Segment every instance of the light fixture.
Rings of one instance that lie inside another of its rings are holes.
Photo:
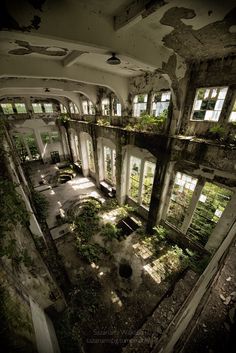
[[[112,56],[109,58],[108,58],[106,62],[111,65],[119,65],[121,63],[120,59],[115,56],[115,53],[112,53]]]
[[[45,88],[45,93],[51,92],[50,91],[50,89],[49,88]]]

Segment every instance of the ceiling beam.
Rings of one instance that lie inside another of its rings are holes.
[[[82,54],[87,53],[83,51],[74,50],[66,56],[63,60],[63,66],[68,67],[69,67],[74,64],[77,60]]]
[[[167,4],[168,1],[164,0],[134,0],[123,10],[117,15],[114,18],[114,28],[116,31],[126,29],[135,24],[141,20],[147,17],[153,13],[161,7]]]

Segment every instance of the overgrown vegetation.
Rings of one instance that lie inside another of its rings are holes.
[[[30,340],[31,336],[33,332],[33,329],[30,317],[27,312],[22,311],[23,306],[18,302],[15,299],[13,300],[10,294],[6,289],[4,285],[0,283],[0,323],[1,321],[0,330],[0,336],[1,346],[5,352],[14,352],[19,351],[20,347],[22,347],[25,353],[33,353],[35,348]]]
[[[154,130],[156,133],[156,130],[162,130],[166,121],[168,113],[168,109],[166,109],[157,117],[153,116],[145,113],[141,114],[140,118],[138,118],[138,122],[134,124],[130,124],[130,122],[125,128],[125,130],[132,131],[150,131],[150,132]]]
[[[37,191],[33,190],[32,189],[31,193],[33,204],[35,208],[38,218],[39,221],[41,222],[45,222],[48,213],[49,203],[45,196],[41,193]]]
[[[97,120],[97,124],[100,126],[110,126],[111,125],[109,119],[110,118],[101,118]]]

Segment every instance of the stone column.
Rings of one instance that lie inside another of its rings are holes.
[[[205,181],[203,178],[199,178],[191,199],[190,204],[186,212],[186,214],[182,225],[180,229],[182,233],[186,234],[189,227],[191,223],[194,211],[195,211],[198,201],[202,192],[203,186],[204,188]]]
[[[231,199],[228,203],[224,211],[222,216],[219,220],[217,224],[209,238],[207,243],[205,247],[208,251],[216,251],[230,230],[232,226],[236,221],[236,212],[235,214],[236,206],[236,193],[234,193]]]
[[[162,218],[165,202],[165,198],[168,191],[170,176],[172,172],[173,168],[173,162],[166,160],[158,161],[157,162],[156,168],[155,172],[151,199],[148,217],[147,227],[147,231],[150,233],[155,225],[159,224]]]

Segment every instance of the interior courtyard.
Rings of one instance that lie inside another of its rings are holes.
[[[7,0],[1,5],[0,18],[0,262],[0,343],[4,353],[208,353],[235,352],[236,314],[236,19],[235,1],[187,0],[60,0]]]

